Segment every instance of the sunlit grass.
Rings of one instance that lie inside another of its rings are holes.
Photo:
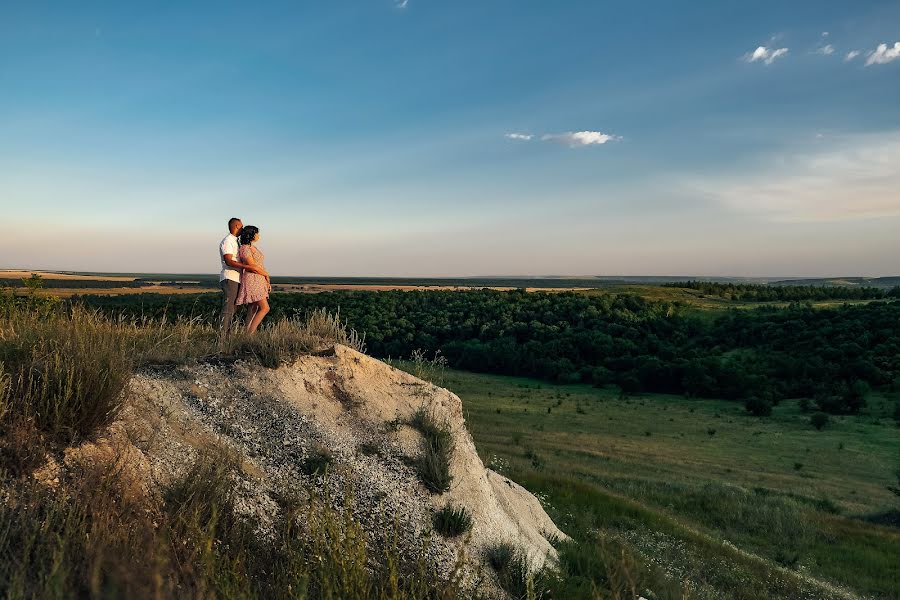
[[[817,431],[795,401],[782,402],[769,418],[751,417],[738,403],[657,395],[622,398],[617,392],[585,386],[556,386],[528,379],[444,371],[445,385],[462,398],[468,426],[485,463],[500,464],[511,477],[545,498],[547,507],[563,530],[574,535],[595,529],[628,544],[646,559],[668,561],[669,586],[691,577],[708,582],[694,594],[709,598],[748,577],[765,591],[748,598],[791,597],[792,590],[813,589],[802,578],[810,576],[881,597],[897,597],[896,581],[900,574],[900,532],[865,522],[858,517],[892,508],[895,499],[885,487],[893,482],[898,457],[897,430],[892,417],[893,403],[877,395],[869,398],[869,408],[863,415],[836,417],[823,431]]]

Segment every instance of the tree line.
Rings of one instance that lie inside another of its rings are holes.
[[[867,300],[893,298],[900,298],[900,286],[889,289],[864,286],[860,287],[816,285],[768,285],[727,283],[691,280],[691,281],[664,283],[661,287],[689,289],[698,291],[704,295],[739,301],[766,302],[774,301],[791,302],[814,300]]]
[[[349,326],[365,334],[369,353],[379,357],[407,357],[416,349],[431,353],[440,350],[453,367],[479,372],[537,377],[563,383],[580,382],[619,386],[624,393],[657,392],[742,401],[753,414],[767,415],[775,403],[786,398],[806,398],[807,404],[829,413],[858,413],[869,389],[893,386],[900,375],[900,301],[822,308],[794,302],[787,307],[729,311],[715,318],[700,318],[677,303],[653,301],[634,295],[591,295],[575,293],[476,290],[470,291],[342,291],[318,294],[273,294],[273,317],[288,316],[321,308],[338,312]],[[183,296],[136,295],[112,297],[84,297],[81,301],[102,311],[155,318],[200,317],[214,323],[221,299],[216,295]]]

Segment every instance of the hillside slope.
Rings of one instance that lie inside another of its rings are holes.
[[[130,386],[131,399],[104,438],[69,451],[66,462],[78,462],[115,451],[152,495],[182,476],[198,452],[212,445],[230,448],[242,459],[237,508],[258,522],[263,537],[280,507],[274,498],[286,492],[332,498],[352,507],[353,514],[373,541],[395,530],[400,545],[411,552],[427,539],[429,556],[447,573],[458,567],[468,589],[500,594],[483,557],[486,547],[507,541],[525,552],[533,569],[557,558],[549,539],[565,539],[534,496],[509,479],[484,467],[466,429],[461,402],[456,395],[344,346],[338,345],[322,354],[302,356],[292,364],[271,371],[251,362],[232,360],[188,366],[155,367],[135,374]],[[450,463],[452,482],[446,493],[432,494],[420,482],[413,464],[421,449],[421,434],[409,423],[421,408],[450,429],[454,449]],[[466,507],[474,519],[470,535],[449,539],[431,533],[433,512],[447,505]],[[327,464],[327,468],[316,471],[311,466]]]

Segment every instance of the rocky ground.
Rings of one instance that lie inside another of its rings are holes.
[[[525,552],[533,569],[557,558],[549,539],[567,537],[552,522],[537,499],[520,486],[483,465],[467,432],[460,399],[453,394],[340,344],[317,355],[303,356],[292,364],[273,370],[245,361],[209,361],[196,365],[147,368],[132,379],[127,406],[104,439],[78,448],[81,459],[93,453],[118,453],[144,493],[157,493],[186,470],[198,452],[211,446],[224,446],[236,452],[242,465],[238,485],[240,510],[257,520],[263,536],[279,511],[276,494],[318,494],[350,509],[372,537],[396,530],[399,544],[413,552],[427,538],[430,558],[448,572],[464,557],[463,575],[470,586],[499,593],[483,558],[484,549],[497,542],[510,542]],[[411,463],[420,451],[421,434],[407,422],[422,407],[451,429],[454,446],[450,469],[453,479],[449,492],[433,495],[421,484]],[[466,507],[474,519],[470,534],[449,540],[431,532],[433,512],[449,504]],[[309,468],[323,457],[328,464],[326,476]]]

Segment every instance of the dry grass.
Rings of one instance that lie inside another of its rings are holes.
[[[319,309],[306,316],[273,321],[254,335],[235,335],[222,340],[212,326],[197,318],[181,318],[174,321],[119,317],[109,318],[77,305],[63,309],[57,302],[35,297],[20,299],[4,293],[0,298],[0,428],[27,421],[59,443],[67,444],[88,438],[115,418],[124,400],[124,390],[134,367],[149,364],[180,364],[213,355],[249,357],[272,369],[296,359],[301,355],[339,342],[364,352],[363,338],[340,322],[340,317]]]
[[[163,531],[154,512],[139,499],[122,493],[116,464],[89,468],[72,474],[55,489],[45,487],[29,478],[7,482],[4,486],[7,498],[0,506],[0,594],[9,599],[40,598],[51,599],[117,597],[175,597],[173,565],[168,559]]]
[[[8,317],[0,330],[0,355],[9,381],[0,413],[5,419],[22,419],[33,422],[55,440],[66,443],[86,438],[113,419],[121,406],[124,389],[131,372],[131,362],[127,350],[127,342],[116,325],[92,312],[77,309],[70,315],[55,315],[40,317],[27,312],[20,312]]]

